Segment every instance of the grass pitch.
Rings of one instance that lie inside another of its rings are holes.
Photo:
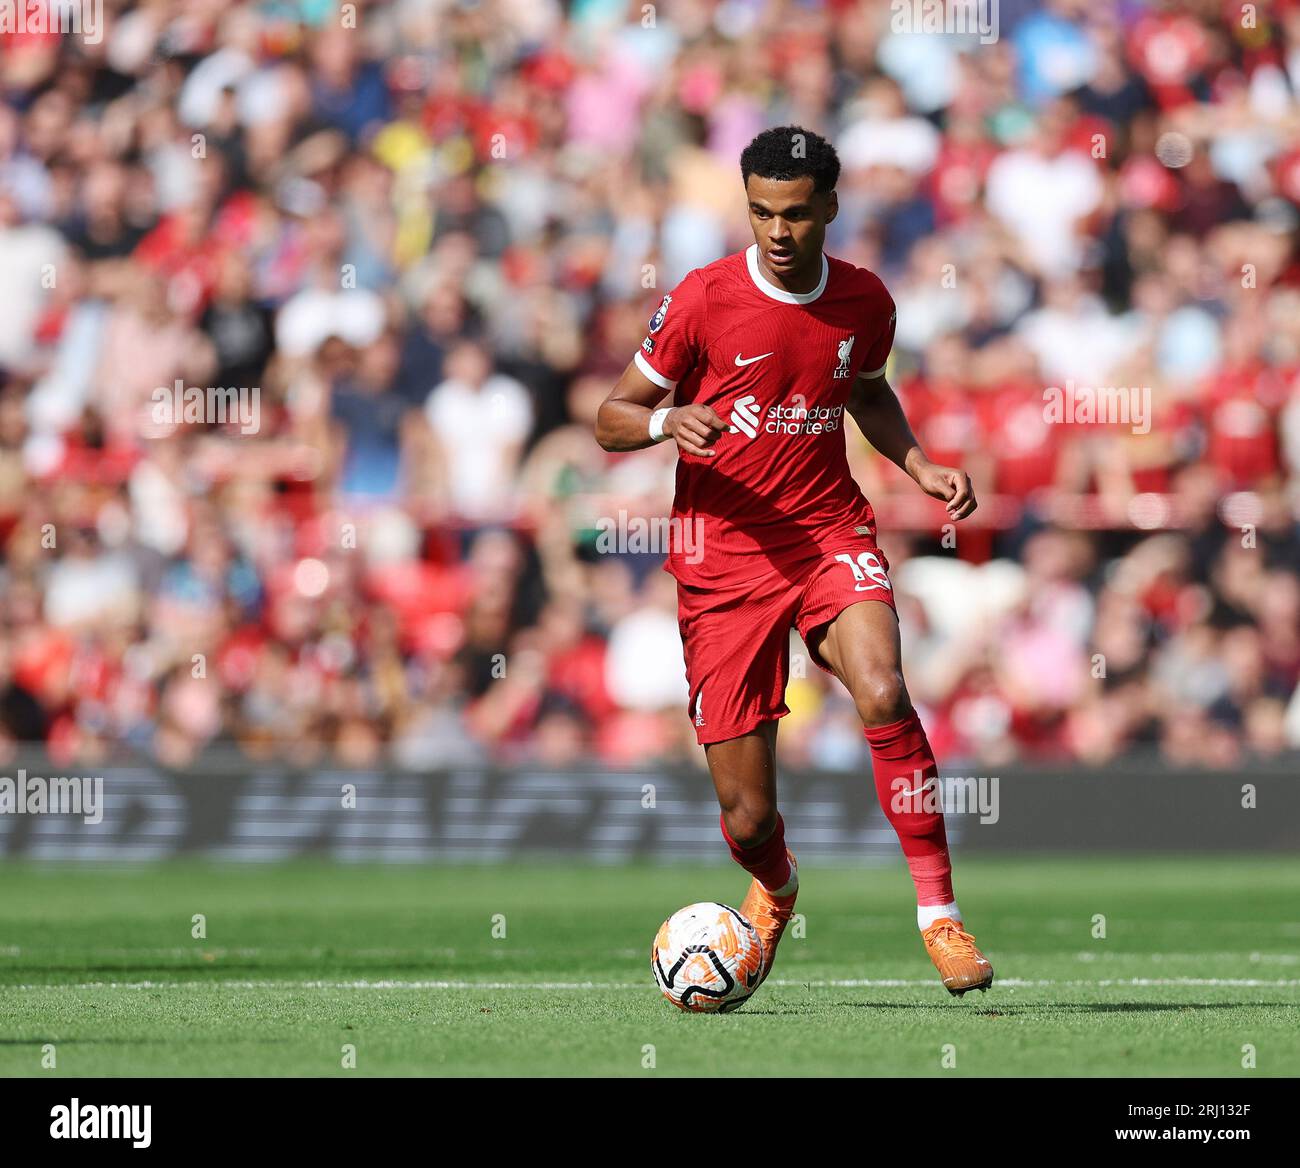
[[[7,1076],[218,1075],[946,1075],[1295,1076],[1300,1069],[1300,865],[1286,858],[1106,859],[959,860],[957,889],[968,923],[999,974],[992,991],[955,1000],[942,989],[917,937],[910,883],[903,868],[852,870],[801,866],[804,937],[786,935],[772,977],[742,1010],[726,1016],[681,1015],[659,996],[649,972],[648,952],[657,924],[680,906],[704,898],[739,904],[748,879],[736,868],[412,867],[170,865],[96,870],[0,865],[0,1073]],[[203,914],[207,937],[193,937],[195,914]]]

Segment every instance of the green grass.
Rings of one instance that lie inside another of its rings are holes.
[[[218,866],[185,863],[125,869],[56,869],[0,864],[0,1075],[266,1075],[1119,1075],[1300,1075],[1300,865],[1284,858],[960,860],[957,889],[969,924],[999,973],[992,991],[955,1000],[942,990],[918,939],[905,869],[801,868],[806,936],[785,939],[772,977],[745,1008],[728,1016],[681,1015],[660,998],[650,976],[647,953],[657,924],[675,908],[699,899],[740,902],[747,878],[733,868]],[[206,940],[190,936],[196,913],[206,915]],[[344,1043],[356,1048],[356,1069],[341,1067]],[[54,1044],[57,1067],[42,1068],[43,1044]],[[1105,915],[1106,938],[1092,937],[1094,913]],[[1257,1068],[1242,1068],[1244,1045],[1255,1047]],[[504,917],[505,938],[493,938],[494,914]],[[946,1046],[955,1053],[956,1067],[940,1066]]]

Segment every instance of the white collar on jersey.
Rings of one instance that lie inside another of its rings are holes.
[[[755,242],[746,249],[746,260],[749,273],[756,286],[765,294],[775,300],[791,304],[806,304],[816,300],[823,292],[827,283],[829,271],[829,264],[823,251],[822,258],[822,271],[819,283],[811,292],[799,294],[786,291],[771,284],[760,272],[758,261],[758,246]]]

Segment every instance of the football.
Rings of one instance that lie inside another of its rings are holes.
[[[680,1009],[693,1012],[729,1012],[745,1002],[758,986],[763,959],[762,941],[751,922],[735,909],[717,902],[700,902],[680,909],[662,924],[652,946],[651,963],[654,979],[666,998]]]

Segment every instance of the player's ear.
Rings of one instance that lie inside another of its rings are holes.
[[[833,190],[826,196],[826,201],[827,209],[825,221],[828,224],[834,220],[838,212],[838,205],[837,192]]]

